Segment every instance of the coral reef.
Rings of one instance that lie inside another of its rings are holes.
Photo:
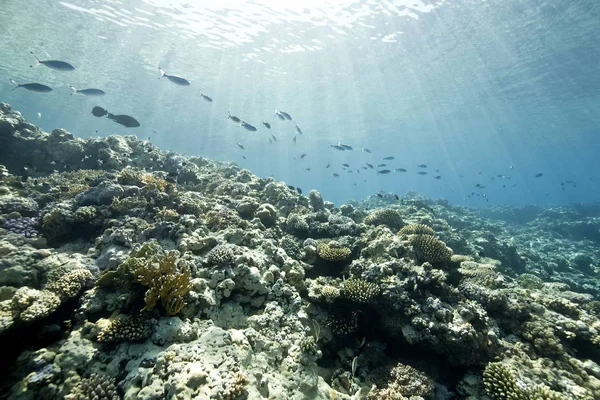
[[[476,211],[408,193],[399,201],[392,195],[372,196],[363,201],[334,206],[313,189],[306,197],[271,178],[262,179],[232,163],[224,163],[167,152],[133,136],[80,139],[66,131],[43,132],[0,103],[0,160],[0,233],[0,338],[9,344],[3,358],[5,385],[0,390],[0,397],[13,399],[64,398],[332,399],[488,398],[497,399],[595,399],[600,391],[600,290],[596,208],[536,207],[491,210],[489,220]],[[24,160],[19,154],[31,154],[36,164]]]

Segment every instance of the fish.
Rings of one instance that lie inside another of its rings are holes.
[[[16,80],[11,79],[9,80],[16,86],[12,89],[14,90],[18,88],[23,88],[30,91],[41,93],[47,93],[52,91],[53,89],[51,87],[38,83],[30,83],[20,84],[15,81]]]
[[[362,152],[371,153],[371,150],[370,150],[366,148],[362,148],[362,150],[361,148]]]
[[[502,178],[505,177],[501,174],[499,174],[495,177],[500,178]]]
[[[335,177],[339,178],[339,174],[335,173],[331,174]]]
[[[421,172],[417,172],[417,174],[422,175],[427,175],[428,173],[424,171],[419,171]]]
[[[41,119],[42,115],[42,114],[38,112],[37,114],[37,118],[40,119]]]
[[[438,180],[442,178],[440,177],[442,176],[438,175],[434,177],[434,179],[438,179]]]
[[[383,163],[382,164],[378,164],[377,167],[378,168],[387,166],[387,164]]]
[[[395,168],[394,171],[401,172],[406,172],[408,171],[404,168]]]
[[[240,123],[242,122],[241,119],[235,116],[231,115],[229,111],[228,112],[228,119],[230,119],[234,122],[236,123]]]
[[[271,136],[274,142],[275,141],[276,143],[277,139],[274,135],[271,135]]]
[[[329,162],[325,168],[327,168],[325,169],[330,168],[330,164]]]
[[[102,96],[106,94],[103,90],[98,89],[94,88],[78,89],[72,86],[69,87],[73,90],[73,94],[72,92],[71,95],[76,94],[80,94],[88,96]]]
[[[383,160],[393,160],[396,158],[393,156],[386,156],[388,157],[384,157]]]
[[[297,140],[297,136],[294,136],[293,139],[293,143],[296,144]]]
[[[397,200],[399,200],[399,196],[396,194],[394,194],[394,198]]]
[[[302,135],[303,133],[301,129],[296,125],[295,124],[295,129],[298,134]]]
[[[269,144],[272,144],[273,142],[273,141],[270,137],[269,139]]]
[[[275,115],[273,116],[276,116],[281,120],[285,121],[285,119],[284,115],[280,113],[281,112],[276,109],[275,111]]]
[[[240,126],[241,126],[247,130],[254,132],[257,131],[257,128],[250,124],[249,124],[242,120],[240,124]]]
[[[246,156],[242,155],[242,158],[245,159],[246,159]]]
[[[383,170],[381,170],[377,171],[377,174],[387,174],[391,172],[391,170],[385,169]]]
[[[271,125],[269,123],[265,122],[263,122],[263,124],[267,129],[271,129]]]
[[[294,186],[288,185],[287,186],[288,188],[295,191],[296,189]]]
[[[334,148],[341,151],[345,151],[346,150],[343,146],[339,145],[331,145],[330,143],[330,147]]]
[[[237,146],[243,150],[245,150],[244,146],[238,142],[236,142]]]
[[[381,193],[377,193],[377,197],[382,198],[383,198],[383,195]]]
[[[427,168],[427,165],[425,164],[420,164],[416,167],[423,168]]]
[[[485,186],[478,183],[475,185],[475,187],[483,189],[486,188]]]
[[[344,167],[347,168],[349,167],[349,164],[345,163],[341,165]]]
[[[299,194],[302,194],[302,189],[298,187],[296,189]]]
[[[139,127],[140,123],[134,118],[130,116],[126,115],[115,115],[109,112],[103,108],[96,105],[92,110],[92,114],[97,117],[101,117],[106,116],[110,119],[119,124],[129,128],[135,127]]]
[[[512,170],[513,168],[514,170],[514,165],[513,167],[512,165],[508,168]]]
[[[311,170],[311,168],[305,168],[305,170],[310,172]]]
[[[349,145],[340,143],[338,141],[338,145],[344,147],[345,150],[353,150],[353,147]]]
[[[209,102],[212,102],[213,101],[212,98],[206,95],[201,92],[200,93],[200,97],[205,100]]]
[[[185,86],[189,86],[191,83],[187,80],[183,78],[174,75],[170,75],[166,74],[159,66],[159,71],[161,75],[159,78],[165,77],[172,82],[178,85]]]
[[[374,166],[372,164],[366,163],[366,166],[370,168],[370,169],[374,169]]]
[[[291,122],[292,118],[288,113],[281,111],[278,112],[287,120],[290,120]]]
[[[303,153],[300,157],[300,159],[304,159],[307,155],[307,153]]]
[[[30,67],[33,67],[41,64],[52,69],[60,71],[70,71],[75,69],[72,65],[66,62],[58,60],[41,60],[35,56],[35,55],[31,50],[30,52],[34,57],[36,59],[36,63],[34,65],[30,65]]]
[[[543,173],[537,173],[535,176],[535,178],[539,178],[543,176]]]

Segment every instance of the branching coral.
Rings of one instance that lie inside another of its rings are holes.
[[[412,238],[411,243],[418,259],[430,262],[431,263],[440,263],[449,261],[453,254],[452,250],[448,248],[444,242],[430,235],[414,235]]]
[[[159,300],[169,315],[174,315],[180,312],[185,305],[185,297],[191,289],[190,279],[191,275],[189,267],[185,266],[180,270],[177,268],[178,254],[174,250],[165,254],[156,255],[147,263],[135,269],[134,273],[140,283],[148,289],[145,295],[146,310],[153,309]]]
[[[317,247],[317,253],[320,258],[327,261],[334,262],[341,262],[346,260],[350,256],[351,252],[350,248],[344,247],[334,247],[329,243],[319,243]]]
[[[531,388],[520,387],[516,378],[512,372],[503,364],[499,362],[494,362],[487,365],[483,373],[483,378],[487,394],[494,400],[560,400],[565,399],[562,395],[549,389],[544,386],[538,386]]]
[[[379,285],[360,279],[355,278],[351,278],[346,280],[344,284],[343,293],[347,298],[355,302],[362,303],[366,303],[370,301],[380,293],[380,289]]]
[[[149,337],[151,332],[150,324],[148,320],[140,317],[134,317],[126,315],[116,316],[109,319],[102,319],[97,322],[97,325],[101,328],[97,335],[97,340],[101,342],[142,341]]]
[[[434,236],[435,232],[432,228],[426,225],[422,224],[409,224],[400,229],[398,233],[400,235],[411,235],[415,234],[426,235]]]
[[[403,225],[403,221],[397,211],[389,208],[383,208],[375,211],[365,217],[364,223],[368,225],[385,225],[393,229],[399,229]]]

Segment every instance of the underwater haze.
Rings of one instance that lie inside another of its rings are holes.
[[[47,131],[61,127],[81,137],[133,134],[167,150],[235,162],[262,177],[272,176],[306,192],[314,187],[335,204],[366,197],[380,191],[403,194],[409,190],[473,207],[501,204],[597,202],[600,197],[600,3],[596,1],[545,1],[533,0],[447,1],[395,0],[383,1],[321,0],[285,1],[175,1],[160,0],[130,1],[28,1],[4,0],[0,6],[0,25],[3,33],[0,48],[1,100]],[[135,118],[142,126],[129,129],[90,112],[96,106]],[[36,61],[30,51],[42,60],[61,60],[74,65],[74,71],[58,71],[42,65],[29,67]],[[12,90],[11,78],[20,84],[37,82],[55,89],[49,93],[38,93],[19,88]],[[107,94],[99,98],[72,94],[70,87],[102,89]],[[187,87],[160,77],[159,66],[167,73],[190,81]],[[257,128],[255,133],[228,119],[228,112]],[[275,109],[290,113],[293,121],[278,119]],[[341,144],[353,150],[331,147]]]

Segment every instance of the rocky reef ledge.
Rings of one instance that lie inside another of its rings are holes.
[[[0,105],[0,338],[3,344],[2,373],[4,377],[0,396],[12,399],[415,399],[600,399],[600,303],[597,299],[597,254],[589,254],[590,243],[579,258],[564,257],[567,266],[557,272],[546,245],[522,247],[531,231],[523,233],[523,243],[510,237],[510,229],[458,207],[409,195],[395,202],[379,199],[336,207],[314,190],[306,197],[272,179],[261,179],[236,165],[166,152],[134,136],[81,139],[60,128],[46,134],[4,104]]]

